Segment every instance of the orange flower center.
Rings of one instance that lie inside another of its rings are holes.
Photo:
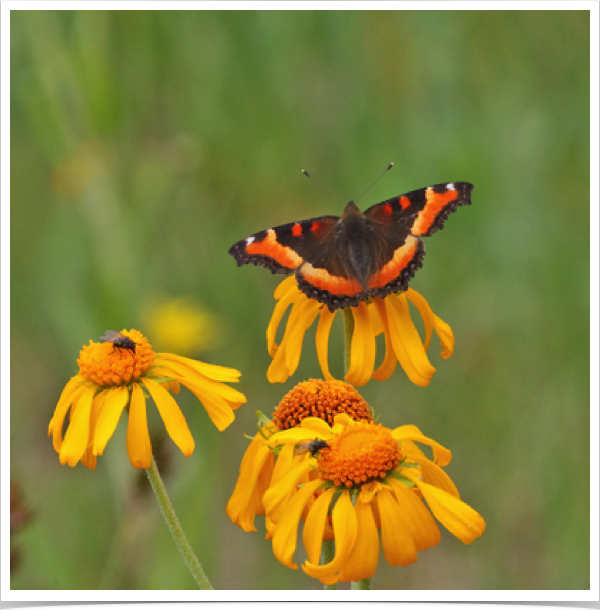
[[[105,386],[121,385],[129,383],[133,380],[137,380],[152,366],[155,356],[151,346],[143,335],[135,330],[127,331],[123,330],[121,335],[130,338],[135,344],[135,350],[115,346],[112,342],[96,343],[92,341],[80,351],[80,357],[77,362],[80,368],[79,374],[98,385]]]
[[[335,415],[345,413],[355,421],[374,420],[369,406],[355,389],[349,384],[337,380],[325,381],[313,379],[300,383],[284,396],[274,413],[273,420],[278,427],[282,430],[298,426],[305,417],[319,417],[332,426]]]
[[[347,427],[341,434],[330,441],[330,449],[323,449],[319,455],[318,466],[324,479],[330,480],[336,485],[350,487],[363,484],[373,480],[382,479],[393,469],[397,466],[402,456],[399,446],[392,436],[390,430],[373,422],[361,422],[356,425]]]

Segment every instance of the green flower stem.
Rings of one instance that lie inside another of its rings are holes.
[[[157,468],[154,458],[152,458],[152,464],[146,471],[148,477],[164,518],[177,546],[179,549],[190,572],[201,590],[212,590],[213,588],[204,572],[200,563],[192,550],[182,529]]]
[[[354,590],[370,590],[372,589],[371,582],[371,578],[364,578],[359,581],[351,583],[351,589]]]
[[[328,540],[324,539],[322,544],[321,563],[323,565],[330,563],[333,559],[335,555],[335,540]],[[337,583],[333,585],[324,585],[324,590],[337,590]]]

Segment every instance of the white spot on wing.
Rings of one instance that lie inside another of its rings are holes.
[[[450,190],[456,190],[454,184],[455,183],[448,183],[446,186],[447,189]]]
[[[251,236],[247,238],[246,241],[247,246],[251,244],[255,239],[255,237],[253,236]]]

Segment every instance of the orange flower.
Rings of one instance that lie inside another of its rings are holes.
[[[426,355],[434,329],[440,339],[442,348],[442,358],[449,358],[453,353],[454,339],[451,328],[433,312],[423,296],[409,288],[406,292],[391,294],[383,298],[374,297],[351,308],[354,325],[350,353],[350,367],[344,379],[355,386],[363,386],[371,379],[382,381],[390,378],[398,362],[413,382],[420,386],[427,386],[435,372]],[[314,299],[310,299],[299,290],[294,277],[289,277],[281,282],[273,295],[277,301],[267,331],[267,348],[273,360],[267,372],[267,378],[271,383],[284,382],[296,371],[300,359],[305,331],[319,318],[315,339],[318,359],[324,376],[327,380],[334,379],[329,370],[328,357],[329,334],[337,311],[330,312],[328,308]],[[410,316],[409,301],[416,307],[423,320],[425,331],[425,341],[421,339]],[[376,354],[376,336],[384,334],[386,347],[385,356],[379,367],[375,368]],[[281,344],[276,344],[276,333],[286,310],[292,305]]]
[[[79,372],[66,385],[61,395],[48,429],[61,463],[74,466],[80,461],[91,470],[95,468],[97,456],[102,454],[118,423],[124,408],[128,411],[127,449],[132,466],[148,469],[153,458],[147,422],[145,390],[150,394],[165,424],[167,432],[186,457],[193,453],[194,441],[184,416],[169,391],[177,395],[182,384],[192,391],[205,407],[210,418],[220,431],[224,429],[235,419],[233,411],[246,401],[244,395],[221,382],[237,382],[240,374],[237,370],[208,364],[167,353],[155,353],[144,336],[136,330],[124,331],[120,334],[133,342],[134,348],[116,347],[111,342],[99,343],[91,342],[82,348],[78,362]],[[67,431],[63,439],[64,420],[70,409],[71,413]]]
[[[263,503],[270,526],[274,554],[286,567],[297,568],[293,560],[300,518],[305,521],[302,537],[308,558],[302,567],[307,574],[328,585],[370,578],[376,570],[379,552],[379,531],[386,560],[392,565],[408,565],[417,561],[417,553],[437,544],[441,536],[433,516],[463,542],[469,544],[485,531],[485,522],[477,512],[460,500],[458,491],[442,467],[450,463],[450,451],[425,436],[414,426],[404,426],[391,430],[373,422],[355,422],[346,415],[336,415],[333,427],[319,418],[305,418],[298,427],[276,433],[269,438],[269,447],[281,447],[280,456],[288,455],[288,470],[265,492]],[[308,439],[321,439],[328,444],[316,454],[307,453],[290,459],[294,447]],[[319,566],[323,538],[334,538],[336,550],[332,562]],[[414,442],[430,446],[433,450],[433,461],[427,458]]]
[[[318,417],[332,424],[335,416],[343,412],[356,421],[372,421],[373,417],[369,406],[353,387],[341,381],[310,380],[299,384],[284,396],[273,415],[272,421],[263,416],[263,424],[246,451],[241,464],[237,483],[226,508],[227,514],[233,522],[246,531],[256,531],[255,516],[264,514],[263,497],[267,489],[284,474],[294,457],[294,451],[283,452],[276,457],[268,442],[269,437],[282,430],[293,428],[309,417]]]

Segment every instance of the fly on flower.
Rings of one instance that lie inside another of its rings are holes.
[[[325,441],[321,439],[314,439],[313,441],[300,443],[295,447],[294,454],[298,456],[308,453],[313,457],[315,457],[324,449],[329,448],[329,444]]]
[[[97,456],[102,454],[124,411],[128,412],[127,449],[133,467],[148,469],[153,458],[146,413],[146,391],[151,396],[165,425],[168,434],[186,457],[192,454],[195,444],[184,416],[172,395],[179,393],[180,384],[188,388],[203,404],[210,418],[219,430],[225,429],[234,419],[233,411],[246,401],[245,396],[223,382],[237,382],[240,374],[237,370],[204,363],[168,353],[155,353],[145,337],[136,330],[118,332],[109,330],[102,338],[103,343],[90,342],[82,348],[78,361],[79,371],[66,385],[59,400],[48,429],[61,463],[74,466],[80,461],[91,470],[95,468]],[[63,439],[64,421],[70,409],[71,413],[67,429]],[[114,355],[115,347],[120,357]]]
[[[132,339],[125,335],[116,331],[112,330],[107,330],[104,335],[99,338],[99,340],[105,342],[110,342],[117,349],[121,349],[130,351],[131,353],[135,353],[136,343]]]
[[[466,182],[450,182],[423,188],[391,198],[370,207],[363,213],[352,200],[347,204],[341,217],[324,216],[291,223],[264,230],[236,243],[229,251],[239,265],[250,264],[266,267],[273,273],[288,274],[294,272],[298,287],[308,297],[326,305],[332,312],[339,308],[354,306],[373,297],[383,298],[389,294],[407,290],[409,281],[421,266],[425,252],[422,237],[429,237],[442,228],[447,217],[461,205],[470,205],[473,185]]]

